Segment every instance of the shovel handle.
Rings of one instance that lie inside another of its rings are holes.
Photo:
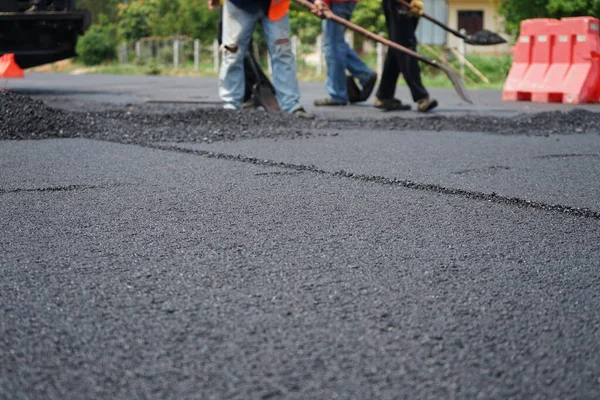
[[[367,30],[333,13],[330,9],[323,10],[323,16],[327,19],[331,20],[372,39],[385,45],[405,53],[429,65],[439,68],[439,64],[434,60],[432,60],[414,51]],[[315,10],[315,5],[307,0],[294,0],[295,2],[312,11]]]
[[[459,76],[454,73],[451,69],[410,49],[382,37],[359,26],[347,20],[336,15],[328,8],[322,11],[324,18],[331,20],[374,40],[411,56],[429,65],[442,70],[448,77],[452,83],[456,91],[462,99],[471,104],[472,102]],[[316,11],[316,6],[307,0],[293,0],[297,3],[311,11]]]
[[[461,38],[465,40],[469,40],[468,39],[467,35],[463,34],[460,32],[450,27],[438,20],[434,18],[427,14],[423,14],[420,16],[437,25],[443,29],[451,33],[455,36]],[[410,4],[408,1],[404,0],[397,0],[398,3],[410,8]]]

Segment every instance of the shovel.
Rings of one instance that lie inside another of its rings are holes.
[[[256,82],[253,86],[252,90],[254,97],[261,106],[268,112],[278,112],[280,109],[276,96],[276,92],[274,87],[268,78],[264,73],[254,56],[249,50],[245,56],[245,62],[250,66]]]
[[[421,16],[457,37],[463,39],[465,43],[473,45],[494,45],[506,43],[506,40],[496,33],[488,30],[484,29],[472,35],[466,35],[448,26],[436,19],[426,14],[422,14]],[[397,0],[398,3],[407,7],[410,8],[410,4],[405,0]]]
[[[387,46],[407,54],[425,63],[441,70],[445,73],[453,85],[458,95],[466,102],[473,104],[473,103],[460,78],[456,73],[446,66],[438,63],[414,51],[382,37],[367,30],[351,22],[336,15],[327,8],[323,13],[323,14],[326,19],[331,20],[368,37]],[[315,7],[314,4],[306,0],[294,0],[295,2],[312,11]]]

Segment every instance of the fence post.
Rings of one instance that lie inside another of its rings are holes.
[[[383,70],[384,49],[384,47],[382,43],[377,42],[376,46],[377,60],[377,72],[380,77],[381,77]]]
[[[127,44],[128,43],[124,42],[119,46],[119,63],[122,64],[127,64],[128,62],[128,51]]]
[[[179,68],[179,64],[180,60],[179,53],[180,48],[178,39],[175,39],[173,42],[173,65],[175,69]]]
[[[317,73],[318,75],[322,75],[323,54],[322,53],[322,34],[321,34],[316,37],[316,42],[317,64]]]
[[[200,53],[201,43],[199,39],[195,39],[197,40],[194,40],[194,71],[199,71],[200,57]]]
[[[142,42],[138,40],[135,44],[135,48],[136,58],[141,58],[142,54]]]
[[[218,73],[219,71],[219,46],[218,41],[216,38],[213,43],[213,59],[214,65],[213,69],[215,73]]]

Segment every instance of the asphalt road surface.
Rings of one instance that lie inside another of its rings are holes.
[[[209,122],[203,110],[216,100],[214,79],[33,74],[8,84],[18,100],[28,95],[62,111],[61,118],[87,116],[81,132],[60,139],[0,141],[0,399],[600,399],[600,129],[597,105],[579,106],[590,113],[559,114],[574,107],[552,104],[502,103],[498,91],[473,91],[476,106],[461,104],[450,89],[431,90],[442,105],[431,117],[410,113],[381,113],[366,105],[321,111],[309,105],[324,94],[322,83],[302,83],[303,101],[317,116],[317,123],[284,120],[285,130],[265,125],[258,136],[247,125]],[[528,119],[531,132],[494,131],[520,113],[550,112],[540,119],[556,121],[556,130]],[[19,132],[25,140],[32,126],[58,129],[28,107],[22,118],[36,119]],[[476,121],[466,131],[416,128],[436,123]],[[19,129],[8,122],[9,105],[0,106],[0,132]],[[156,101],[188,101],[184,104],[147,104]],[[94,130],[102,123],[102,135],[87,135]],[[423,126],[402,120],[420,118]],[[581,129],[577,118],[589,120]]]

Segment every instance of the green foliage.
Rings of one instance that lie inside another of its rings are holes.
[[[316,37],[321,33],[321,27],[322,23],[320,19],[315,16],[306,9],[296,3],[292,3],[290,11],[290,22],[292,35],[297,35],[302,43],[313,43],[316,41]]]
[[[76,49],[79,58],[84,64],[89,66],[101,64],[106,61],[113,60],[116,56],[116,51],[117,43],[115,39],[115,29],[113,24],[96,24],[91,27],[78,41]]]
[[[119,0],[77,0],[77,9],[87,10],[92,14],[92,23],[98,23],[101,15],[107,16],[110,22],[115,23],[117,22],[118,9],[117,8],[119,3],[123,2]]]
[[[292,3],[290,13],[292,35],[296,35],[300,38],[301,42],[308,43],[314,43],[317,37],[322,31],[321,25],[321,20],[313,15],[305,8],[295,3]],[[381,0],[361,0],[354,11],[352,21],[357,24],[373,32],[386,32],[385,18],[382,9]]]
[[[118,27],[119,37],[123,40],[129,42],[134,42],[140,39],[152,35],[149,16],[152,9],[142,1],[137,0],[125,5],[120,5],[118,13]]]
[[[508,33],[518,33],[521,21],[526,19],[535,18],[558,18],[588,15],[598,17],[600,16],[600,0],[530,0],[526,1],[502,0],[499,6],[499,13],[506,19],[506,29]]]
[[[161,68],[155,63],[152,63],[146,68],[145,73],[148,75],[160,75],[162,72]]]
[[[383,33],[387,37],[387,29],[385,21],[385,18],[382,7],[381,0],[361,0],[358,4],[353,14],[352,21],[366,29],[375,33]]]

